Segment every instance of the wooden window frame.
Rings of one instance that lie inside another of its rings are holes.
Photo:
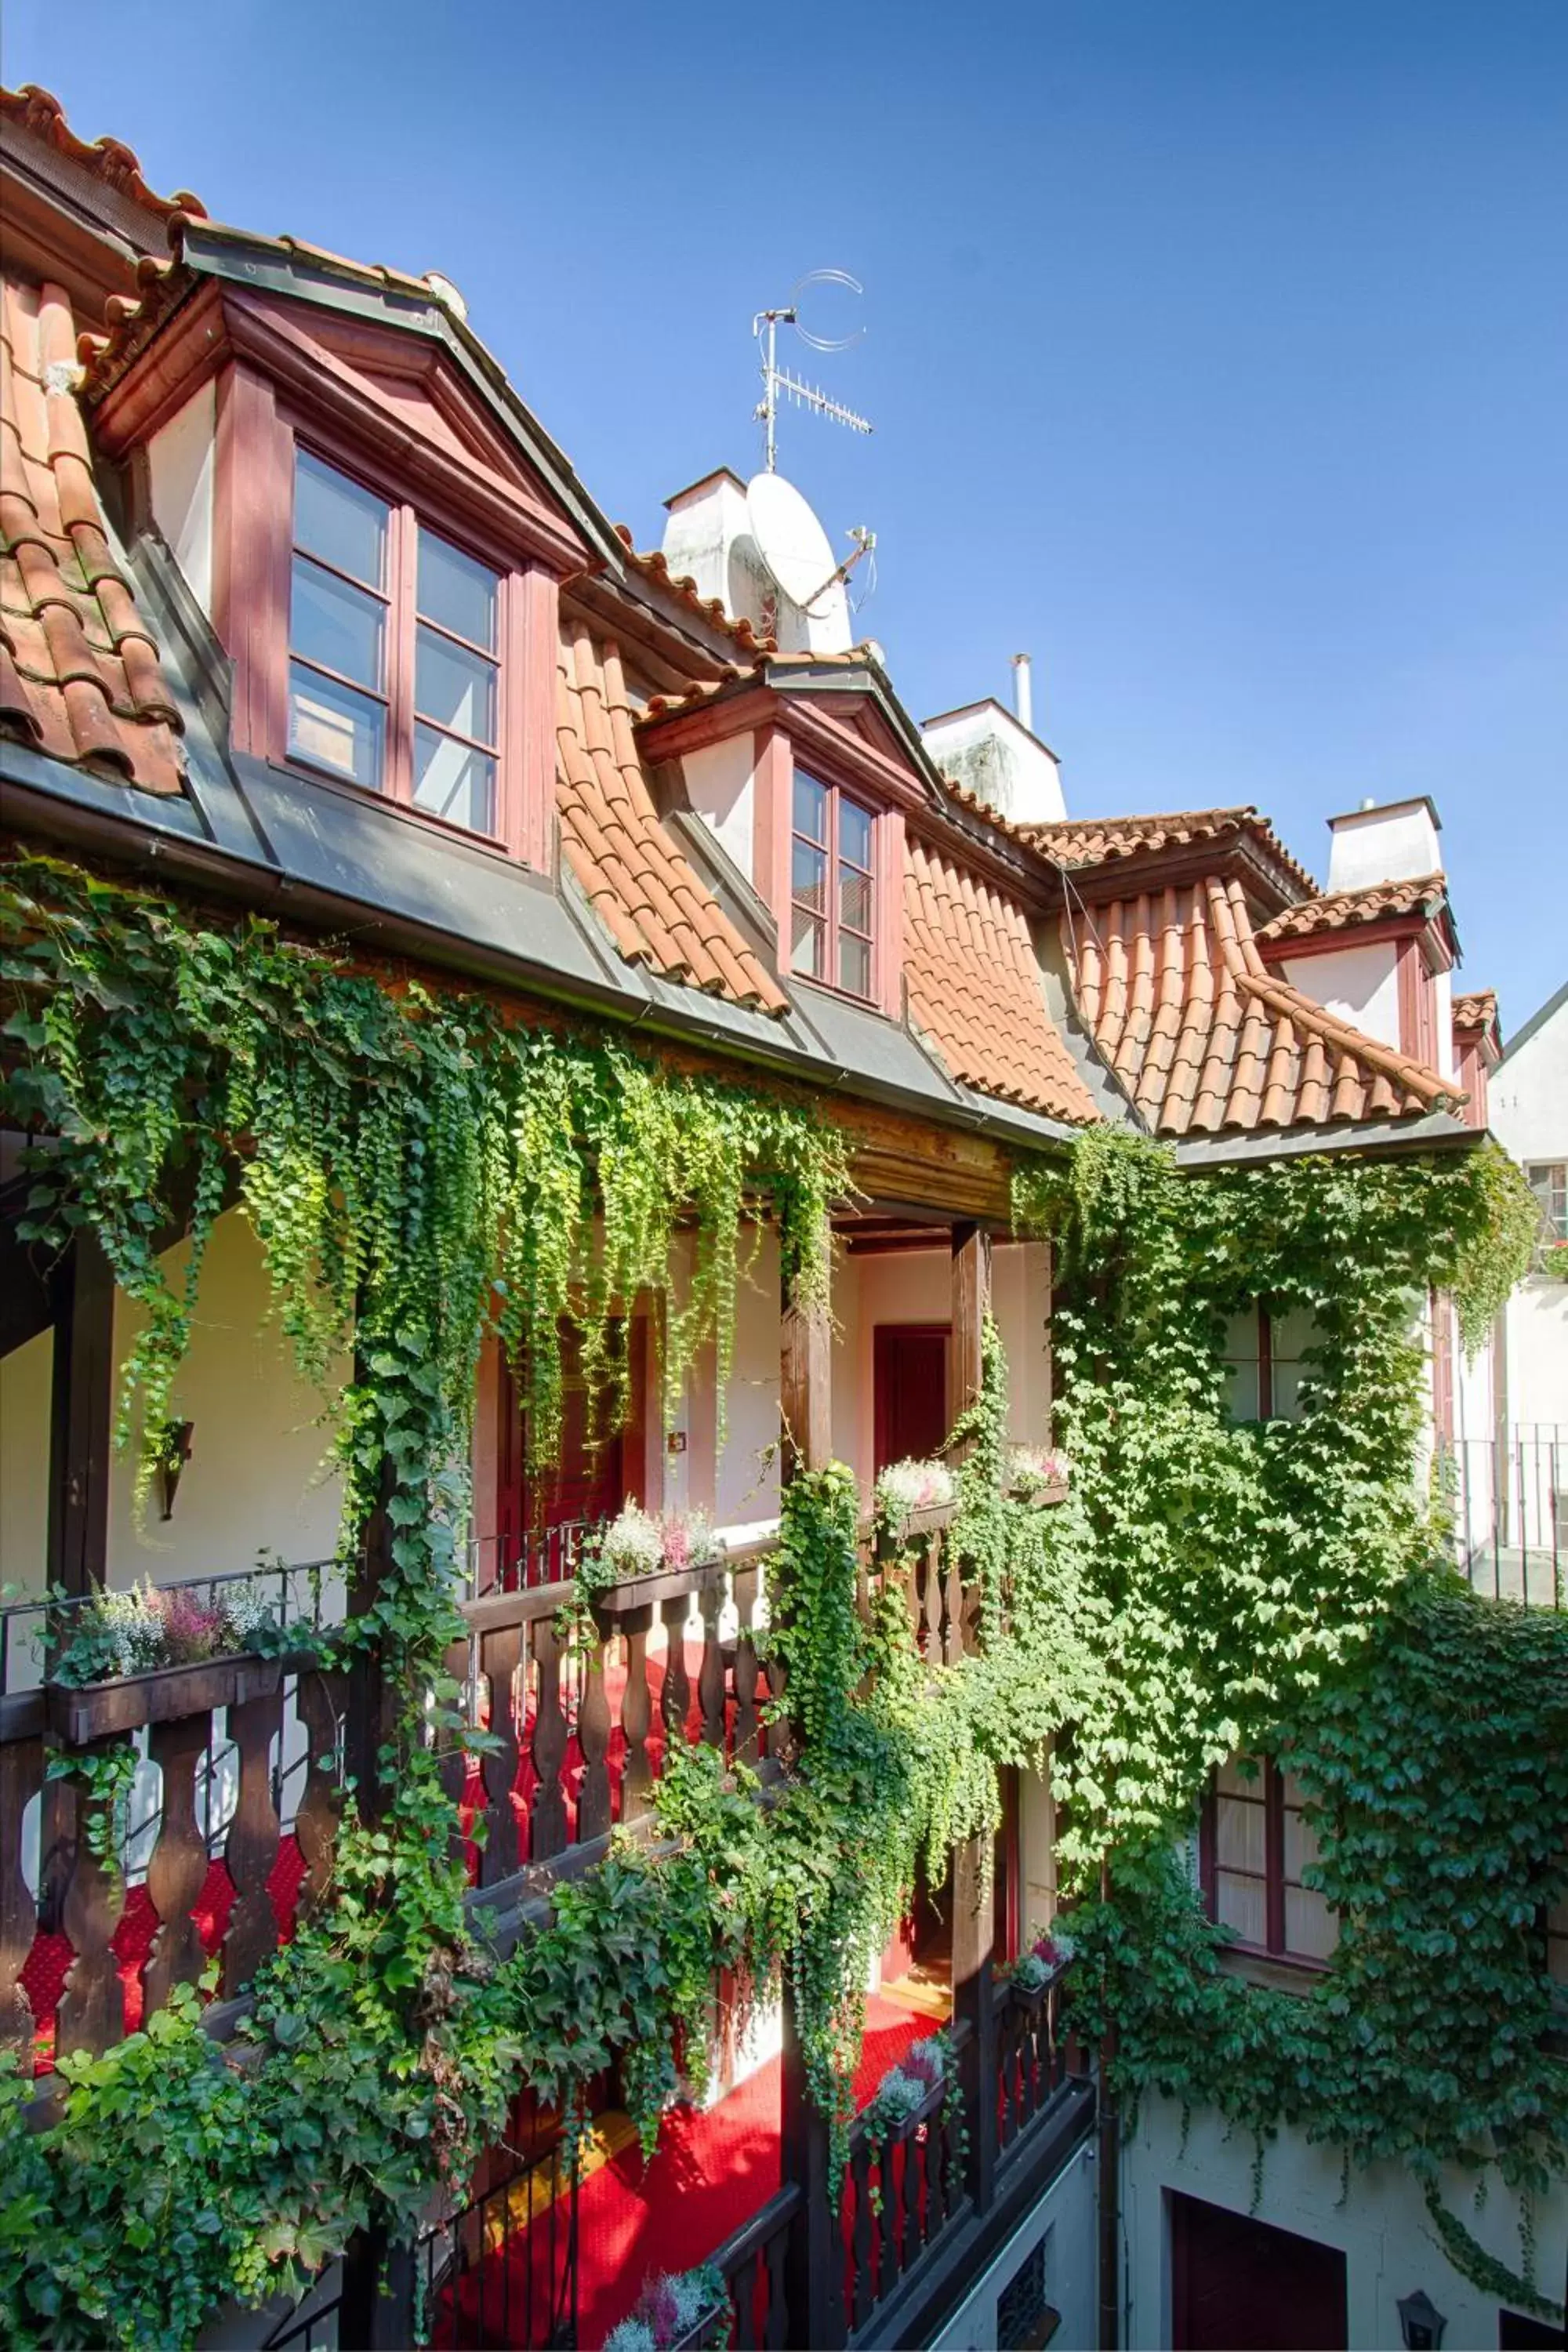
[[[903,1010],[902,955],[905,815],[854,762],[854,745],[845,746],[842,756],[806,724],[809,714],[801,715],[802,740],[797,742],[785,724],[775,722],[756,730],[754,881],[777,929],[776,968],[784,985],[823,990],[846,1003],[899,1019]],[[794,972],[791,948],[793,897],[794,780],[797,765],[826,792],[842,794],[870,817],[872,825],[872,964],[870,994],[862,997],[837,985],[835,979]]]
[[[1555,1242],[1568,1241],[1568,1161],[1553,1160],[1533,1160],[1523,1162],[1523,1173],[1541,1207],[1544,1240]],[[1561,1213],[1553,1212],[1552,1198],[1561,1189],[1563,1205]],[[1545,1178],[1544,1197],[1536,1181],[1537,1177]]]
[[[1285,1818],[1288,1809],[1285,1793],[1286,1770],[1272,1758],[1260,1759],[1256,1797],[1218,1790],[1217,1769],[1210,1774],[1201,1808],[1199,1837],[1199,1880],[1205,1908],[1210,1919],[1219,1925],[1218,1806],[1223,1793],[1227,1801],[1258,1803],[1264,1811],[1264,1869],[1259,1873],[1224,1864],[1225,1874],[1263,1884],[1265,1905],[1265,1940],[1261,1944],[1236,1936],[1233,1949],[1286,1967],[1322,1974],[1329,1964],[1325,1958],[1295,1951],[1287,1944],[1287,1889],[1303,1891],[1300,1880],[1287,1881],[1285,1871]]]
[[[882,814],[866,796],[805,761],[792,758],[788,812],[789,852],[785,871],[787,899],[781,931],[781,966],[789,981],[802,980],[826,989],[848,1002],[876,1007],[881,1001],[880,875]],[[799,902],[794,890],[794,854],[797,844],[825,857],[826,868],[826,908],[822,917],[808,917],[820,924],[825,941],[824,973],[797,971],[794,961],[794,919]],[[848,929],[849,937],[864,940],[868,950],[868,986],[864,992],[845,986],[840,977],[839,950],[842,934],[840,874],[844,868],[868,882],[869,932]],[[795,782],[803,778],[826,796],[826,841],[818,843],[800,832],[795,823],[794,802]],[[845,858],[841,849],[841,811],[846,801],[868,822],[870,835],[868,869]]]

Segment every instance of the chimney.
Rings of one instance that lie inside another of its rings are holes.
[[[1011,657],[1015,677],[1015,711],[1020,724],[1026,731],[1033,732],[1032,693],[1032,657],[1026,653],[1019,653]]]
[[[1331,894],[1394,881],[1421,878],[1441,869],[1440,821],[1431,798],[1424,794],[1382,805],[1365,799],[1356,810],[1329,819],[1331,847],[1326,889]]]
[[[701,598],[720,598],[731,619],[748,619],[759,634],[775,635],[782,652],[833,653],[849,650],[851,640],[847,606],[842,595],[822,598],[808,613],[796,605],[780,591],[752,535],[746,486],[729,467],[721,467],[666,499],[667,518],[661,546],[672,576],[692,576]]]

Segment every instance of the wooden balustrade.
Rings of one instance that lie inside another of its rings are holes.
[[[1014,1982],[998,1988],[995,2006],[998,2083],[997,2089],[997,2146],[1002,2165],[1067,2075],[1066,2052],[1058,2033],[1060,1991],[1065,1968],[1058,1968],[1042,1985],[1029,1991]]]
[[[714,2259],[729,2291],[731,2313],[731,2342],[734,2352],[774,2352],[793,2341],[786,2291],[786,2255],[790,2233],[804,2198],[797,2183],[786,2183],[751,2221],[729,2239]]]
[[[874,2138],[864,2113],[851,2127],[847,2162],[841,2191],[840,2218],[844,2246],[844,2297],[841,2315],[850,2333],[858,2334],[943,2231],[949,2217],[963,2201],[956,2117],[947,2114],[947,2084],[934,2085],[915,2113],[888,2138]]]

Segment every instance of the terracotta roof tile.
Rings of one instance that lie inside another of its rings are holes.
[[[1260,941],[1267,942],[1346,929],[1384,918],[1418,914],[1426,919],[1441,911],[1447,903],[1446,877],[1439,872],[1421,877],[1377,884],[1352,890],[1315,896],[1276,915],[1256,934]]]
[[[37,85],[26,84],[15,90],[0,88],[0,119],[7,120],[45,142],[143,210],[165,221],[178,213],[205,218],[206,210],[199,198],[185,190],[165,198],[149,189],[134,152],[117,139],[103,136],[92,142],[82,142],[70,129],[59,101]]]
[[[1270,971],[1258,950],[1241,884],[1209,876],[1194,884],[1152,890],[1063,916],[1063,926],[1081,1012],[1103,1055],[1153,1131],[1170,1136],[1287,1129],[1337,1121],[1413,1118],[1462,1101],[1462,1091],[1435,1072],[1357,1031]]]
[[[1097,1116],[1092,1101],[1047,1012],[1026,916],[1021,906],[950,861],[931,845],[911,836],[906,854],[904,967],[911,1014],[957,1080],[980,1091],[1068,1121],[1088,1122]]]
[[[675,599],[749,653],[773,652],[776,642],[772,636],[757,635],[749,618],[732,618],[721,598],[701,598],[692,575],[672,573],[662,551],[637,551],[632,531],[623,524],[614,526],[634,568],[666,589]]]
[[[58,285],[36,286],[7,278],[0,291],[0,723],[53,757],[106,767],[147,791],[173,794],[184,789],[180,713],[162,674],[156,641],[110,551],[77,393],[74,326],[68,296]]]
[[[1018,833],[1058,864],[1072,868],[1103,865],[1119,858],[1218,840],[1232,833],[1246,833],[1299,888],[1316,895],[1314,877],[1286,850],[1268,821],[1251,805],[1218,809],[1055,821],[1022,826]]]
[[[660,823],[632,737],[635,715],[628,700],[618,648],[613,642],[598,643],[580,621],[563,631],[557,685],[558,736],[557,798],[564,857],[619,951],[627,961],[646,964],[663,977],[776,1015],[787,1010],[787,999]]]
[[[1455,995],[1452,1002],[1452,1025],[1455,1030],[1485,1030],[1498,1023],[1498,999],[1495,990],[1486,989]]]

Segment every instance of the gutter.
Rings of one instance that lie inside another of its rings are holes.
[[[1177,1171],[1193,1172],[1216,1167],[1315,1156],[1373,1152],[1382,1156],[1409,1152],[1468,1150],[1486,1139],[1488,1130],[1478,1129],[1445,1111],[1414,1120],[1317,1128],[1289,1133],[1181,1140],[1173,1147]]]

